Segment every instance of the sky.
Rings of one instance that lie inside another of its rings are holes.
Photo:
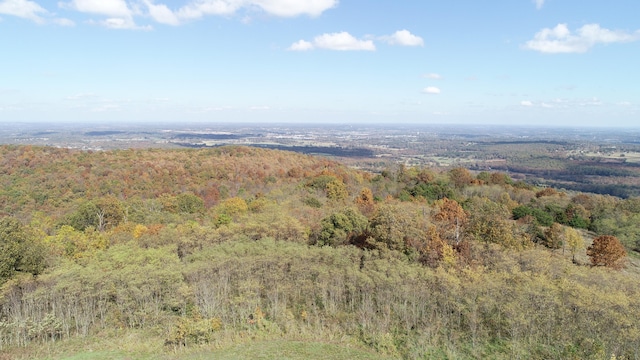
[[[0,124],[17,122],[128,123],[208,123],[465,124],[628,127],[640,127],[640,0],[629,0],[233,0],[0,0]]]

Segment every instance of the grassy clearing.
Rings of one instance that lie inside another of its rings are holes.
[[[608,159],[615,159],[619,160],[622,159],[626,159],[626,162],[631,163],[640,163],[640,152],[615,152],[606,154],[598,152],[586,152],[581,155],[587,157],[592,157]]]
[[[314,341],[307,341],[278,339],[249,341],[245,340],[238,343],[213,344],[197,347],[181,348],[177,350],[162,346],[162,341],[159,337],[148,332],[125,331],[121,333],[105,334],[80,339],[78,338],[52,343],[33,345],[28,348],[16,348],[0,351],[0,360],[20,360],[24,359],[47,360],[197,360],[219,359],[223,360],[260,359],[282,359],[286,360],[319,359],[354,360],[392,359],[374,351],[360,348],[350,343],[329,343]]]
[[[189,359],[195,359],[199,360],[210,359],[235,360],[248,359],[284,359],[288,360],[319,359],[330,359],[343,360],[356,359],[360,360],[373,359],[385,359],[379,354],[368,351],[350,347],[340,344],[278,340],[276,341],[254,342],[235,346],[230,348],[201,353],[192,355]]]

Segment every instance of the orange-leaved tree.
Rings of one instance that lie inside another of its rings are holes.
[[[604,266],[619,269],[624,265],[624,260],[626,256],[626,251],[623,245],[615,236],[607,235],[603,235],[595,238],[592,245],[587,248],[587,254],[591,259],[592,265],[597,266]]]

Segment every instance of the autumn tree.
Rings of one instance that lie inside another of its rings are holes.
[[[577,252],[584,248],[584,240],[577,230],[570,227],[566,227],[564,232],[565,242],[569,249],[572,255],[572,259],[575,264],[575,256]]]
[[[561,224],[553,223],[550,227],[545,230],[544,235],[544,239],[543,244],[547,247],[551,249],[559,249],[563,244],[563,238],[564,232]]]
[[[623,245],[615,236],[607,235],[603,235],[595,238],[592,245],[587,248],[587,254],[591,259],[592,266],[604,266],[619,269],[623,267],[626,255],[626,251]]]
[[[342,200],[346,199],[349,195],[346,186],[343,181],[339,179],[336,179],[326,184],[326,194],[329,199],[339,201],[337,200]]]
[[[459,189],[471,184],[473,180],[473,175],[465,168],[459,167],[453,169],[449,171],[449,177],[454,186]]]
[[[375,208],[374,197],[372,192],[370,188],[366,187],[361,189],[361,191],[359,196],[354,200],[356,204],[362,213],[366,216],[371,216],[375,212]]]
[[[431,267],[436,267],[441,264],[448,266],[454,265],[456,260],[456,253],[452,246],[441,238],[435,226],[430,226],[426,234],[427,242],[426,240],[426,245],[421,251],[420,262]]]
[[[229,216],[234,217],[245,214],[249,209],[247,202],[243,199],[238,197],[234,197],[227,199],[221,204],[220,209],[221,213]]]
[[[442,237],[453,240],[453,243],[457,244],[460,242],[461,238],[462,229],[467,220],[467,214],[457,201],[446,198],[436,201],[435,205],[438,211],[433,217],[438,225],[439,231]]]

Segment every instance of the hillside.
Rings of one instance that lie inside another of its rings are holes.
[[[441,173],[428,168],[395,167],[376,174],[354,170],[332,160],[283,151],[235,146],[211,149],[82,151],[34,146],[0,146],[0,358],[92,358],[93,350],[110,358],[207,358],[210,351],[218,357],[234,358],[234,350],[248,355],[267,348],[275,359],[284,355],[273,348],[290,349],[290,358],[307,357],[319,352],[384,356],[390,358],[603,359],[640,357],[640,293],[636,251],[640,237],[640,198],[626,199],[533,187],[499,172],[472,173],[460,167]]]

